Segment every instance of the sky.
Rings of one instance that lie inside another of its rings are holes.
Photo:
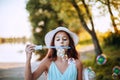
[[[26,4],[26,1],[28,0],[0,0],[0,37],[24,37],[22,36],[30,37],[31,33],[31,27],[30,23],[28,19],[29,14],[25,8]],[[92,11],[93,11],[94,17],[94,19],[95,29],[101,31],[99,32],[104,32],[108,30],[108,28],[111,28],[110,25],[111,27],[109,15],[105,16],[96,17],[100,15],[99,14],[96,7],[94,7]]]
[[[109,30],[113,31],[113,28],[111,22],[110,16],[108,12],[103,15],[99,13],[103,12],[101,11],[103,10],[99,8],[99,11],[97,7],[102,3],[98,2],[95,4],[93,5],[95,6],[92,6],[93,19],[95,30],[98,30],[100,32],[105,32]]]
[[[26,9],[25,8],[26,4],[26,0],[0,0],[0,37],[24,37],[22,36],[30,37],[31,33],[31,26],[29,21],[28,18],[29,15]]]

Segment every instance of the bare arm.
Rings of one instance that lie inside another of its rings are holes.
[[[50,64],[50,60],[48,58],[44,58],[40,63],[38,68],[32,73],[31,70],[31,59],[32,53],[34,50],[34,46],[30,45],[27,45],[26,48],[26,61],[25,74],[25,80],[36,80],[45,70],[46,72]]]
[[[34,80],[32,78],[31,65],[31,60],[32,52],[34,51],[33,47],[35,47],[31,45],[27,45],[25,50],[26,52],[26,58],[25,71],[25,80]]]
[[[32,80],[32,74],[31,69],[31,65],[30,61],[26,61],[25,70],[25,80]]]
[[[77,67],[78,73],[77,78],[78,80],[82,80],[82,76],[84,76],[82,74],[83,66],[81,61],[77,60]]]
[[[33,73],[33,80],[36,80],[43,72],[47,71],[50,64],[50,60],[46,58],[44,58],[40,63],[39,68],[38,66],[37,71],[36,69]]]

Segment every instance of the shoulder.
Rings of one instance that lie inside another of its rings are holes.
[[[81,60],[76,59],[75,62],[76,60],[76,65],[77,69],[81,69],[83,65],[82,64]]]
[[[50,65],[52,61],[52,60],[48,58],[44,58],[41,62],[41,64]]]
[[[52,61],[53,60],[51,60],[48,58],[44,58],[40,61],[39,68],[43,68],[42,67],[46,69],[46,71],[49,67]]]

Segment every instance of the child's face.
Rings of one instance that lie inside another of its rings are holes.
[[[65,46],[69,46],[69,41],[70,43],[68,35],[64,32],[58,32],[55,37],[54,43],[55,45],[56,46],[60,47],[63,46],[61,47]]]

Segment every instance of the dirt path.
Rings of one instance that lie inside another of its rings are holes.
[[[92,58],[94,56],[95,56],[94,46],[93,45],[89,45],[89,46],[84,47],[79,50],[80,55],[80,59],[83,60],[88,60]]]
[[[22,63],[0,63],[0,80],[24,80],[24,73],[23,75],[24,71],[24,65],[26,64]]]
[[[0,63],[0,80],[24,80],[24,69],[25,63]],[[90,59],[91,59],[92,56],[96,54],[94,54],[94,49],[93,45],[91,45],[80,49],[79,51],[81,55],[81,60]],[[34,71],[37,67],[37,66],[39,63],[40,62],[36,62],[32,63],[32,71]],[[46,80],[43,78],[45,78],[43,74],[39,79],[42,80]]]

